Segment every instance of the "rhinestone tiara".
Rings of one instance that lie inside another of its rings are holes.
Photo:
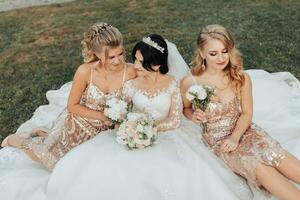
[[[149,37],[143,37],[142,41],[147,44],[156,49],[162,53],[164,53],[164,51],[165,49],[157,44],[157,43],[150,39],[152,38]]]
[[[103,33],[108,27],[113,27],[111,25],[107,23],[104,23],[99,26],[97,26],[98,30],[95,30],[91,36],[91,39],[95,39],[93,38],[97,37]]]

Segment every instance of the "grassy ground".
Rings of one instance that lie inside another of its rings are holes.
[[[0,13],[0,138],[16,130],[19,125],[30,118],[37,107],[42,104],[46,104],[45,92],[50,89],[56,89],[64,83],[70,81],[76,68],[82,61],[80,53],[80,42],[82,38],[82,34],[88,26],[98,21],[104,21],[109,22],[119,28],[124,35],[126,48],[128,55],[135,42],[145,35],[152,33],[159,33],[175,43],[187,62],[191,60],[195,46],[196,37],[200,28],[206,24],[218,23],[227,27],[233,32],[245,59],[245,68],[261,68],[271,72],[282,71],[291,71],[299,80],[300,76],[300,2],[296,0],[225,0],[221,1],[205,0],[191,0],[187,1],[175,0],[155,0],[151,1],[143,0],[103,0],[101,1],[80,1],[64,4],[39,7]]]

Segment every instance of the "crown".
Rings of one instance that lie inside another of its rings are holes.
[[[147,44],[156,49],[162,53],[164,53],[164,51],[165,49],[157,44],[157,43],[150,39],[152,38],[148,37],[144,37],[142,40],[143,42]]]

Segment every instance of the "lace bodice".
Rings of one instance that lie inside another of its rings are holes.
[[[142,111],[148,113],[155,119],[157,127],[159,131],[164,131],[177,128],[180,124],[180,120],[182,108],[182,102],[178,83],[176,80],[172,80],[170,84],[169,84],[167,88],[158,90],[154,93],[150,93],[144,90],[138,88],[134,86],[132,79],[124,84],[123,93],[124,96],[132,101],[133,105],[137,110]]]

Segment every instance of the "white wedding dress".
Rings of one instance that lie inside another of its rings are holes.
[[[166,89],[152,96],[136,89],[129,80],[124,87],[126,94],[132,98],[136,107],[148,112],[157,119],[166,118],[163,125],[167,131],[160,133],[156,145],[142,150],[129,151],[115,141],[115,131],[111,130],[97,136],[73,149],[60,160],[51,174],[41,165],[32,161],[21,151],[10,147],[0,149],[0,199],[11,200],[41,200],[45,199],[62,200],[100,199],[161,200],[226,199],[265,199],[260,193],[252,192],[243,179],[233,173],[203,145],[200,139],[201,128],[176,113],[180,107],[179,101],[175,97],[179,92],[175,81]],[[254,122],[261,126],[285,148],[300,159],[300,82],[288,72],[270,74],[262,70],[248,70],[253,82],[254,110]],[[29,135],[33,128],[42,126],[50,128],[52,123],[65,107],[71,83],[67,83],[58,90],[46,92],[49,104],[38,108],[31,119],[19,127],[17,134]],[[169,43],[168,49],[171,53],[169,65],[172,69],[170,73],[179,79],[183,77],[187,68],[182,58],[173,44]],[[174,128],[178,125],[177,120],[179,115],[181,119],[181,125],[177,129],[167,130],[169,128]],[[176,115],[168,116],[169,109],[173,110]],[[175,70],[170,66],[177,66],[179,70]]]

